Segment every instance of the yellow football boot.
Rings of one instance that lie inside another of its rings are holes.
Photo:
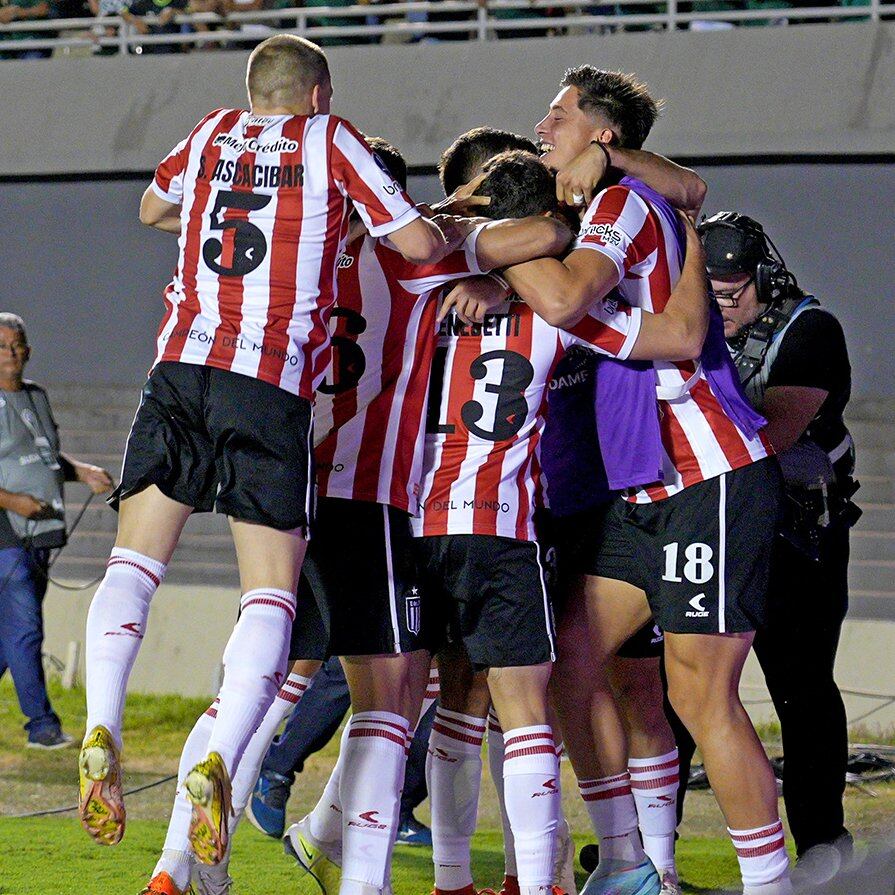
[[[201,863],[212,865],[219,863],[226,853],[229,839],[229,822],[232,814],[231,785],[229,774],[220,755],[213,751],[207,758],[197,764],[185,779],[184,788],[193,807],[189,833],[189,838],[194,855]]]
[[[80,784],[79,815],[82,825],[97,843],[103,845],[115,845],[122,839],[125,829],[125,810],[123,801],[121,768],[119,751],[108,729],[98,725],[85,738],[79,756],[79,780]]]

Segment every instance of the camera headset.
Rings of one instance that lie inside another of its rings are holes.
[[[759,223],[750,217],[734,212],[720,212],[704,220],[697,227],[705,249],[707,271],[711,279],[719,279],[746,272],[754,272],[757,302],[766,305],[773,305],[785,298],[790,289],[797,286],[796,279],[789,271],[781,254]]]

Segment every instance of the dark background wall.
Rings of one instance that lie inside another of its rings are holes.
[[[154,333],[162,312],[162,291],[176,260],[176,238],[144,228],[137,221],[137,207],[147,180],[93,180],[86,178],[74,181],[0,182],[0,271],[2,275],[2,309],[18,312],[26,319],[35,353],[28,374],[42,381],[137,386],[152,362]],[[895,166],[882,164],[696,166],[711,186],[705,212],[729,209],[746,212],[763,222],[803,286],[813,290],[843,321],[850,344],[857,397],[868,399],[895,397],[895,263],[893,257]],[[411,193],[419,202],[436,197],[438,188],[434,176],[412,177]]]

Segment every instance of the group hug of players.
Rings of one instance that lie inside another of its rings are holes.
[[[145,630],[149,606],[190,513],[214,510],[230,517],[241,579],[240,615],[225,650],[223,687],[186,740],[171,823],[161,858],[144,893],[228,892],[229,845],[270,740],[325,658],[342,656],[354,706],[335,768],[316,808],[286,834],[287,848],[323,895],[373,895],[390,890],[390,865],[407,753],[424,701],[441,689],[428,754],[435,888],[438,895],[474,895],[470,861],[485,733],[506,836],[504,895],[544,895],[573,888],[568,827],[562,815],[558,761],[565,748],[601,849],[585,895],[673,895],[678,755],[663,712],[658,656],[664,651],[668,698],[700,749],[739,860],[745,895],[784,895],[792,891],[773,773],[737,693],[740,673],[762,618],[773,527],[780,497],[779,472],[760,417],[744,399],[706,283],[704,253],[691,222],[705,193],[697,175],[641,148],[660,109],[635,77],[584,66],[569,70],[536,131],[541,144],[484,127],[460,136],[442,157],[443,203],[417,207],[405,193],[405,166],[398,151],[330,113],[332,85],[323,51],[301,38],[277,35],[254,49],[246,73],[251,110],[218,109],[203,119],[160,165],[141,203],[141,221],[179,236],[179,256],[159,331],[156,361],[142,392],[113,502],[119,510],[118,538],[86,622],[88,730],[79,756],[81,821],[96,843],[115,845],[125,831],[120,754],[125,687]]]

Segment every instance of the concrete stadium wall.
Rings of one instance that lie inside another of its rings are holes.
[[[190,587],[163,584],[153,601],[145,638],[130,680],[130,690],[137,692],[174,693],[191,696],[213,696],[218,686],[221,654],[235,622],[239,594],[236,588]],[[839,684],[843,689],[880,694],[892,694],[891,657],[895,634],[895,623],[876,620],[847,620],[844,626],[836,671]],[[94,589],[73,593],[51,586],[45,601],[46,652],[64,661],[70,641],[83,641],[87,612]],[[895,724],[895,704],[878,699],[845,694],[848,717],[853,722],[868,715],[862,722],[870,731],[892,729]],[[744,673],[741,694],[752,717],[759,721],[775,720],[775,714],[757,662],[752,654]],[[84,664],[82,650],[79,675],[83,682]]]
[[[3,272],[2,307],[24,315],[35,351],[28,373],[42,382],[125,385],[135,393],[153,359],[155,333],[162,310],[161,293],[177,259],[174,237],[144,229],[137,221],[138,202],[146,180],[85,180],[0,184],[0,268]],[[729,209],[747,212],[765,223],[799,280],[841,316],[850,344],[857,398],[895,398],[895,353],[891,350],[895,316],[892,288],[895,277],[891,238],[895,228],[895,166],[879,164],[796,165],[757,165],[699,167],[710,186],[706,212]],[[421,202],[439,195],[435,177],[412,177],[411,194]]]
[[[893,153],[895,138],[895,23],[852,23],[736,29],[718,32],[631,33],[512,41],[344,47],[329,49],[336,93],[334,109],[371,133],[383,135],[401,147],[412,165],[434,164],[444,146],[458,133],[482,123],[528,132],[542,116],[566,66],[587,62],[637,72],[667,104],[667,114],[656,126],[651,144],[670,154],[702,157],[727,155]],[[245,53],[219,52],[171,56],[61,59],[3,63],[0,117],[6,124],[0,150],[0,175],[149,170],[213,107],[243,107]]]

